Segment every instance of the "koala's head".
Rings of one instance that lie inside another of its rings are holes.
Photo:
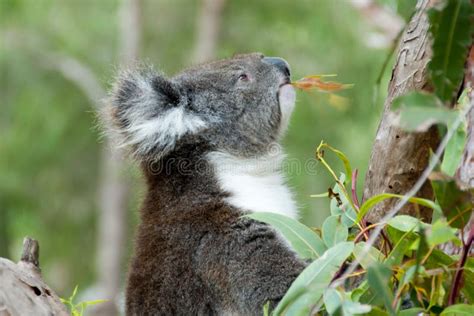
[[[113,128],[120,133],[123,144],[131,146],[135,156],[141,159],[161,159],[185,144],[202,143],[213,150],[220,151],[243,157],[250,157],[265,154],[271,144],[279,140],[286,127],[295,102],[295,92],[290,84],[290,72],[288,63],[281,58],[265,57],[260,54],[248,54],[201,65],[185,70],[173,77],[167,78],[147,67],[121,73],[111,95],[106,113]]]

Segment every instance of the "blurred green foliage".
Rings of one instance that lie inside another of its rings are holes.
[[[119,64],[118,47],[119,33],[117,16],[120,2],[115,0],[94,1],[14,0],[0,0],[0,255],[18,260],[22,237],[29,234],[40,240],[42,267],[47,281],[62,294],[71,292],[76,283],[85,288],[95,281],[95,255],[98,181],[100,174],[98,159],[101,146],[93,106],[77,87],[45,63],[44,56],[59,53],[73,57],[92,68],[105,89]],[[282,0],[228,1],[224,13],[217,57],[227,57],[237,52],[259,51],[269,55],[282,56],[291,63],[295,79],[311,74],[337,73],[339,82],[355,84],[354,88],[343,93],[351,102],[345,111],[329,105],[327,94],[300,93],[289,132],[284,142],[290,159],[306,160],[314,157],[316,145],[324,140],[343,150],[360,173],[359,188],[362,184],[386,88],[387,75],[379,88],[373,86],[388,50],[368,47],[365,39],[371,28],[347,1],[313,0],[286,1]],[[141,58],[154,64],[170,75],[189,65],[193,50],[199,2],[190,0],[149,0],[143,2]],[[322,166],[317,165],[315,175],[289,171],[288,178],[301,206],[302,216],[306,224],[319,226],[329,213],[326,200],[312,199],[308,195],[327,191],[330,181]],[[134,195],[130,203],[130,232],[135,225],[142,183],[135,174],[133,183]],[[378,98],[374,100],[374,89],[379,89]],[[384,1],[396,8],[394,1]]]

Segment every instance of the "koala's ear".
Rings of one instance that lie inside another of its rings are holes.
[[[181,95],[179,87],[176,83],[166,78],[161,74],[157,73],[150,68],[144,68],[134,71],[127,71],[120,73],[110,95],[105,113],[105,120],[115,133],[122,146],[130,146],[135,156],[140,159],[151,158],[160,158],[172,151],[180,137],[188,133],[195,133],[207,127],[205,122],[194,113],[189,113],[186,109],[187,97]]]

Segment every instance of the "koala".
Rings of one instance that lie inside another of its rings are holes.
[[[253,53],[199,65],[185,70],[169,78],[147,66],[120,72],[104,111],[106,122],[120,146],[126,146],[141,167],[147,185],[146,194],[141,211],[141,220],[136,235],[134,255],[129,270],[126,294],[126,315],[261,315],[263,306],[268,302],[274,308],[306,265],[289,246],[284,237],[268,225],[244,216],[252,212],[273,212],[297,218],[297,207],[280,171],[284,153],[278,144],[286,129],[295,103],[295,91],[290,84],[290,71],[288,63],[280,58]]]

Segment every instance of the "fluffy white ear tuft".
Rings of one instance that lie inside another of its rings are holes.
[[[150,68],[144,68],[134,71],[125,71],[120,74],[111,93],[105,114],[106,120],[119,139],[120,146],[130,146],[135,156],[140,159],[149,158],[161,158],[173,150],[177,141],[187,133],[193,134],[206,128],[206,124],[197,114],[188,112],[186,106],[187,98],[182,96],[177,85],[160,74],[156,73]]]

